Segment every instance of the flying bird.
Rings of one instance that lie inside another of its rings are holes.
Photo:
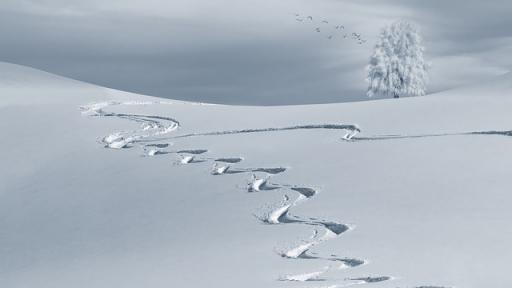
[[[367,41],[361,38],[361,34],[354,32],[350,34],[346,31],[348,33],[344,33],[343,36],[344,39],[347,39],[349,36],[359,44],[363,44]],[[295,13],[292,15],[295,15],[295,20],[298,22],[303,22],[304,20],[308,20],[313,22],[313,16],[307,15],[309,16],[302,16],[301,17],[299,13]],[[344,25],[337,25],[335,26],[330,26],[338,30],[342,29],[342,30],[346,29]],[[331,34],[326,36],[327,39],[332,40],[335,36]],[[318,33],[322,32],[320,27],[317,27],[313,30]],[[328,25],[329,21],[324,19],[320,22]]]

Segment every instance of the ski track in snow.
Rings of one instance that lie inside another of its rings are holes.
[[[404,139],[427,138],[437,137],[460,136],[473,136],[477,135],[506,136],[512,136],[512,130],[496,131],[498,130],[489,130],[487,131],[461,132],[459,133],[446,133],[428,134],[406,135],[380,135],[365,137],[359,137],[355,136],[348,138],[343,138],[344,140],[351,141],[368,141],[391,140]]]
[[[144,156],[152,156],[170,154],[177,154],[181,158],[175,162],[180,165],[205,162],[209,161],[214,163],[210,174],[217,175],[251,173],[253,177],[247,186],[247,192],[262,192],[276,190],[285,190],[299,195],[292,202],[287,193],[281,203],[272,205],[272,210],[255,215],[263,224],[274,225],[296,224],[314,227],[313,236],[309,239],[294,247],[284,251],[278,252],[283,258],[299,260],[319,260],[342,264],[338,268],[354,268],[369,263],[365,260],[338,256],[334,254],[327,256],[317,256],[317,253],[311,251],[314,247],[326,241],[332,240],[354,228],[349,225],[329,220],[321,220],[317,218],[295,216],[290,213],[291,209],[314,198],[318,193],[317,189],[305,186],[270,183],[269,178],[284,172],[288,169],[284,167],[262,168],[234,168],[230,166],[241,162],[245,159],[241,157],[197,158],[201,155],[210,152],[206,149],[185,149],[170,151],[161,150],[169,147],[172,143],[150,143],[174,139],[204,136],[216,136],[236,134],[271,132],[294,130],[329,129],[347,131],[341,138],[348,141],[380,140],[459,135],[501,135],[512,136],[512,131],[492,131],[446,134],[416,135],[409,136],[397,135],[391,135],[368,137],[355,137],[362,130],[356,125],[332,124],[323,124],[303,125],[275,128],[248,129],[186,134],[175,136],[165,136],[181,127],[179,122],[175,118],[153,115],[132,114],[109,112],[105,110],[110,107],[124,105],[164,105],[173,103],[166,101],[111,101],[90,104],[80,107],[83,115],[93,117],[111,117],[128,120],[140,124],[140,129],[129,131],[121,131],[112,133],[102,138],[101,142],[108,148],[119,149],[132,147],[138,142],[144,151]],[[320,277],[332,269],[329,265],[320,271],[282,276],[279,281],[305,282],[318,281],[329,281],[329,279]],[[369,284],[392,280],[392,276],[368,276],[366,277],[346,278],[340,283],[324,286],[324,288],[332,288],[345,287],[358,284]],[[414,288],[448,288],[443,286],[430,286],[417,286]],[[324,234],[320,235],[318,228],[324,229]]]
[[[251,129],[232,130],[197,133],[192,133],[174,136],[165,139],[174,139],[194,137],[207,136],[217,136],[239,134],[259,133],[266,132],[291,131],[289,130],[316,130],[320,129],[335,130],[343,130],[347,131],[342,138],[346,140],[350,140],[361,131],[357,125],[349,124],[311,124],[307,125],[300,125],[284,127],[257,128]]]
[[[170,104],[173,102],[158,101],[160,102],[136,101],[127,101],[123,102],[115,101],[109,101],[85,105],[80,107],[82,114],[92,117],[113,117],[128,120],[140,124],[140,129],[129,131],[123,131],[115,132],[103,138],[102,141],[108,148],[116,149],[129,148],[134,143],[145,139],[167,134],[176,130],[180,127],[180,123],[175,119],[168,117],[148,115],[132,114],[109,112],[104,109],[113,106],[119,106],[123,105],[128,106],[143,105],[166,104]]]
[[[299,282],[320,281],[326,281],[326,279],[320,277],[320,276],[328,271],[330,267],[326,267],[321,271],[312,272],[299,274],[290,275],[286,275],[282,277],[279,278],[280,281],[288,281]]]
[[[231,158],[220,158],[214,159],[215,162],[232,163],[238,163],[244,160],[243,159],[242,157],[233,157]]]

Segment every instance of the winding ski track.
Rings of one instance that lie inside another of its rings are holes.
[[[217,176],[229,174],[241,174],[248,173],[252,174],[252,178],[247,187],[247,192],[285,191],[283,201],[274,205],[270,211],[260,211],[259,215],[255,215],[263,224],[272,225],[301,225],[313,227],[313,237],[291,248],[276,252],[283,258],[298,260],[320,260],[332,263],[339,263],[341,268],[355,268],[368,263],[366,260],[348,257],[341,257],[334,254],[326,256],[319,256],[311,250],[316,246],[339,237],[353,229],[350,225],[334,221],[293,215],[291,211],[295,207],[313,199],[318,194],[318,190],[312,187],[289,184],[282,184],[270,182],[269,177],[286,172],[287,168],[283,167],[235,168],[230,166],[241,162],[245,159],[241,157],[229,157],[197,158],[198,156],[210,152],[206,149],[186,149],[171,151],[161,150],[170,147],[170,143],[148,143],[173,139],[206,136],[217,136],[237,134],[273,132],[281,131],[322,129],[347,131],[342,139],[349,141],[380,140],[458,135],[475,135],[479,134],[512,136],[512,131],[490,131],[450,134],[415,135],[409,136],[396,135],[367,137],[355,137],[362,130],[356,125],[348,124],[314,124],[272,128],[260,128],[194,133],[166,137],[166,135],[177,130],[180,126],[180,122],[174,118],[155,115],[132,114],[111,112],[105,109],[123,105],[148,105],[171,104],[173,102],[112,101],[89,104],[81,107],[82,114],[91,117],[111,117],[128,120],[140,124],[140,129],[115,132],[102,138],[101,142],[108,148],[118,149],[131,147],[138,142],[149,157],[153,156],[171,154],[178,154],[182,158],[176,163],[182,165],[207,162],[214,163],[211,174]],[[332,269],[328,266],[319,271],[309,272],[293,275],[280,276],[277,280],[282,281],[304,282],[317,281],[333,281],[326,277],[321,277]],[[358,284],[370,284],[393,280],[391,276],[378,275],[362,277],[348,278],[325,287],[334,288]],[[430,286],[416,286],[416,288],[447,288],[443,286]],[[298,194],[293,201],[288,193]],[[319,233],[318,229],[323,229],[325,233]]]

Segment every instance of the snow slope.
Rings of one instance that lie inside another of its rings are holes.
[[[2,63],[0,67],[0,125],[3,135],[0,146],[0,287],[343,287],[353,285],[379,287],[510,287],[512,281],[508,276],[512,238],[509,181],[512,165],[511,136],[511,74],[488,83],[423,97],[339,104],[274,107],[253,107],[213,105],[166,100],[122,92],[86,84],[17,65]]]

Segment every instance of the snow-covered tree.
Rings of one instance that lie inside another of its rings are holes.
[[[424,48],[422,44],[422,39],[416,27],[410,23],[403,21],[397,21],[382,30],[374,52],[367,67],[368,74],[367,81],[369,84],[367,94],[369,97],[376,96],[392,96],[395,98],[406,96],[416,96],[425,94],[428,77],[427,72],[428,66],[423,57]]]

